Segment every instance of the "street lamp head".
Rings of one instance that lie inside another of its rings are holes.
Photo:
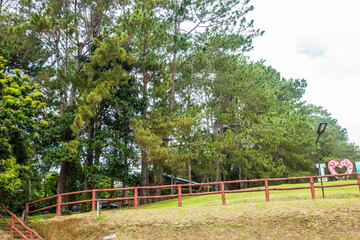
[[[327,123],[320,123],[317,131],[318,135],[316,142],[316,151],[318,160],[318,164],[319,176],[321,176],[320,165],[320,163],[318,151],[318,147],[317,147],[319,139],[322,133],[324,133],[327,125]],[[324,193],[324,188],[322,187],[322,192],[323,198],[325,198]],[[322,177],[320,177],[321,182],[321,186],[324,186],[323,185],[323,181]]]
[[[318,128],[317,133],[319,136],[323,133],[324,133],[327,125],[327,123],[320,123]]]

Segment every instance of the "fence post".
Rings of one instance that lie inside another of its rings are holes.
[[[360,173],[357,173],[357,177],[359,189],[360,192]]]
[[[28,217],[29,208],[29,204],[27,202],[25,205],[25,212],[26,210],[25,215],[25,223],[27,223]]]
[[[30,240],[34,240],[34,234],[31,230],[30,233]]]
[[[137,209],[138,205],[138,188],[135,187],[134,190],[134,209]]]
[[[311,191],[312,199],[315,199],[315,192],[314,185],[314,181],[312,176],[310,176],[310,183]]]
[[[269,192],[268,183],[268,179],[263,180],[265,181],[265,189],[266,201],[269,202],[270,201]]]
[[[62,198],[61,194],[58,195],[57,204],[57,210],[56,214],[60,216],[61,216],[61,206]]]
[[[14,215],[13,217],[12,215],[11,226],[11,236],[13,239],[14,235],[15,221]]]
[[[96,197],[96,190],[94,190],[96,189],[92,190],[92,210],[90,211],[95,211]]]
[[[101,211],[100,200],[98,199],[96,203],[96,206],[97,216],[98,218],[101,214]]]
[[[21,222],[22,221],[25,225],[25,222],[26,210],[23,211]]]
[[[221,182],[221,189],[222,201],[222,205],[226,205],[225,191],[224,182]]]
[[[178,207],[182,207],[182,194],[181,185],[178,185]]]

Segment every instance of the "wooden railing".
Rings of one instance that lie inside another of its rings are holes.
[[[134,200],[134,209],[138,209],[138,200],[143,199],[178,198],[178,207],[182,207],[182,197],[187,196],[207,195],[214,194],[221,194],[222,200],[222,204],[226,206],[226,198],[225,194],[230,193],[253,192],[265,191],[265,200],[270,202],[270,191],[279,190],[287,190],[310,189],[312,199],[315,199],[315,188],[325,188],[358,185],[360,190],[360,173],[353,173],[351,174],[325,175],[323,176],[306,176],[302,177],[280,178],[262,179],[248,180],[242,180],[228,181],[204,183],[192,184],[164,185],[160,186],[132,187],[127,188],[107,189],[97,189],[73,192],[60,194],[50,197],[27,203],[25,207],[26,213],[25,219],[27,219],[29,214],[52,208],[56,208],[56,214],[61,216],[61,206],[91,202],[91,211],[96,211],[96,200],[105,201],[115,201]],[[327,177],[329,178],[337,176],[337,177],[346,176],[348,177],[356,174],[357,178],[357,183],[338,184],[319,186],[315,186],[314,179],[317,179]],[[177,188],[177,194],[164,195],[158,196],[139,196],[138,192],[141,189],[163,189],[166,188]],[[269,187],[269,182],[280,181],[290,181],[293,180],[309,180],[309,186],[289,187],[285,188]],[[185,187],[210,186],[213,185],[220,185],[220,191],[189,193],[183,194],[181,190]],[[97,193],[104,192],[113,192],[116,191],[133,191],[133,197],[111,198],[107,198],[97,199]],[[250,189],[225,190],[225,184],[258,183],[263,181],[264,187],[258,187],[260,188]],[[91,194],[91,199],[78,201],[67,202],[63,202],[63,198],[70,195],[79,194],[83,194],[85,193]],[[53,205],[33,210],[30,211],[30,206],[33,204],[48,200],[53,198],[57,198],[57,203]]]
[[[14,233],[17,232],[23,239],[30,240],[38,239],[43,240],[34,230],[28,227],[14,214],[10,211],[3,205],[0,202],[0,208],[6,211],[11,217],[11,222],[8,221],[5,217],[0,214],[0,218],[8,225],[10,226],[10,233],[12,238],[14,237]],[[26,230],[30,235],[30,237],[28,237],[21,231],[16,227],[16,221],[20,226],[21,224],[22,228]]]

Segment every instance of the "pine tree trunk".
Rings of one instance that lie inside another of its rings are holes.
[[[31,184],[31,180],[29,177],[28,184],[29,196],[29,200],[32,200],[32,189]]]
[[[216,184],[214,185],[212,185],[212,191],[217,191],[218,187]],[[212,175],[211,178],[211,182],[215,182],[216,180],[215,181],[216,177],[217,176]]]
[[[125,176],[123,180],[123,187],[126,188],[128,187],[128,165],[127,158],[125,155],[124,160],[124,168]],[[122,196],[123,198],[127,198],[128,196],[128,192],[129,191],[126,190],[122,191]],[[126,206],[128,206],[128,200],[124,200],[126,201],[123,201],[123,205]]]
[[[238,168],[239,176],[239,180],[242,180],[242,169],[240,163]],[[244,188],[244,183],[239,183],[239,189]]]
[[[149,182],[148,163],[148,157],[145,151],[141,149],[141,176],[140,185],[143,186],[149,186]],[[148,92],[148,83],[149,79],[148,78],[148,74],[146,68],[144,67],[141,71],[143,78],[143,98],[147,100]],[[144,41],[142,58],[146,63],[147,55],[147,46],[145,38]],[[147,196],[149,191],[147,190],[149,189],[140,189],[139,194],[142,196]],[[147,113],[146,109],[144,109],[141,114],[142,118],[145,119],[147,118]],[[145,204],[148,202],[147,199],[140,199],[140,204]]]
[[[172,173],[171,178],[171,185],[174,185],[174,177]],[[172,186],[171,188],[171,195],[174,195],[175,191],[175,190]]]
[[[67,187],[66,180],[68,171],[70,164],[70,162],[64,161],[61,166],[60,172],[59,179],[57,187],[57,194],[66,193],[66,185]],[[66,196],[63,196],[62,198],[62,202],[65,203],[66,201]],[[66,210],[65,209],[65,206],[62,206],[62,211]]]
[[[100,160],[101,152],[102,154],[102,149],[100,145],[98,144],[95,146],[94,153],[95,151],[94,155],[95,153],[94,160],[95,164],[98,164]],[[94,134],[98,133],[101,129],[101,121],[97,121],[96,123],[95,121],[95,129],[93,137],[95,138],[97,136]]]
[[[146,154],[142,149],[141,154],[141,160],[142,158],[141,167],[141,178],[140,185],[143,186],[148,186],[149,184],[148,169],[148,165],[146,155]],[[147,196],[148,194],[148,189],[140,189],[140,195],[143,196]],[[140,204],[145,204],[148,202],[147,199],[140,199]]]
[[[171,73],[172,82],[170,98],[170,106],[171,112],[174,108],[175,102],[175,84],[177,80],[176,81],[177,63],[177,52],[176,47],[177,43],[175,42],[174,41],[174,46],[173,59]],[[175,18],[174,19],[174,31],[175,35],[178,35],[179,33],[177,22],[177,17],[175,12],[174,14]],[[172,184],[176,185],[176,178],[177,180],[176,173],[175,172],[175,176],[174,180],[172,175]],[[171,188],[171,194],[175,194],[175,188]],[[167,145],[169,144],[167,141]]]
[[[220,182],[221,180],[221,173],[220,164],[220,160],[217,160],[216,163],[216,182]],[[217,190],[219,190],[219,186],[217,184],[218,188],[217,186]]]
[[[174,48],[172,64],[172,79],[171,94],[170,109],[172,110],[174,109],[175,99],[175,86],[177,79],[176,80],[177,66],[177,40],[175,40],[174,43]],[[177,12],[175,10],[174,12],[174,35],[177,36],[179,35],[179,28],[177,16]]]
[[[123,198],[127,198],[128,196],[128,192],[129,191],[126,190],[122,191],[122,196]],[[129,205],[128,200],[124,200],[122,205],[125,207],[127,207]],[[127,188],[128,186],[125,182],[123,186],[125,188]]]
[[[64,116],[65,112],[65,109],[67,105],[66,100],[66,92],[64,89],[64,84],[62,78],[59,76],[61,76],[60,71],[61,59],[59,46],[60,42],[60,37],[57,37],[55,34],[54,38],[55,38],[54,44],[55,42],[55,52],[56,66],[57,76],[58,74],[57,81],[59,91],[60,105],[60,111],[62,116]],[[56,33],[57,32],[53,33],[56,34]]]
[[[178,184],[177,183],[177,171],[175,171],[174,178],[174,185]],[[175,186],[174,191],[176,193],[177,188]]]
[[[114,187],[114,180],[115,179],[111,178],[110,183],[110,188],[113,189]],[[111,203],[109,200],[107,203],[107,209],[109,210],[111,207]],[[110,190],[109,197],[110,198],[114,197],[113,196],[113,193],[115,192],[111,191]]]
[[[162,186],[163,184],[163,179],[164,167],[161,165],[160,164],[158,177],[156,183],[157,186]],[[162,190],[160,187],[159,189],[155,189],[155,195],[157,196],[161,196],[162,194]],[[154,199],[154,202],[156,202],[160,201],[160,199]]]
[[[206,173],[205,177],[206,175],[206,183],[209,183],[209,177]],[[210,185],[208,185],[209,187],[208,191],[210,192],[214,189],[212,188],[211,190]]]
[[[188,162],[188,180],[190,185],[192,182],[191,173],[192,169],[190,168],[192,168],[191,161],[190,159]],[[189,186],[189,193],[192,193],[192,188],[193,187]]]
[[[87,135],[88,144],[87,151],[86,163],[87,171],[90,171],[90,167],[93,165],[94,157],[93,145],[94,129],[94,123],[91,119]],[[88,178],[89,177],[85,177],[85,190],[90,190],[91,188]]]
[[[66,191],[66,180],[68,169],[70,165],[70,163],[66,161],[64,161],[61,166],[59,178],[59,181],[57,187],[57,194],[65,193]]]
[[[57,80],[59,92],[60,104],[60,112],[63,117],[65,114],[65,110],[67,106],[66,97],[67,96],[65,88],[63,81],[60,76],[61,76],[60,71],[60,61],[61,61],[59,45],[60,43],[60,37],[54,36],[55,40],[55,50],[56,66],[56,70],[58,74]],[[59,179],[57,187],[57,194],[65,193],[66,191],[66,181],[68,170],[70,163],[65,161],[61,164]],[[62,200],[64,202],[66,201],[66,197],[63,197]],[[62,212],[65,208],[65,206],[62,206]],[[54,31],[54,34],[56,34],[56,31]]]
[[[44,174],[44,198],[48,197],[47,196],[47,192],[46,179],[46,174]]]
[[[207,175],[205,174],[201,181],[201,183],[206,183],[207,181]],[[199,188],[199,192],[203,192],[204,190],[204,186],[200,186]]]

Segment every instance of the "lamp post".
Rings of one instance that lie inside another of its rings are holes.
[[[316,142],[316,149],[318,161],[318,175],[321,176],[320,159],[319,161],[318,147],[317,145],[320,137],[325,131],[327,124],[328,123],[320,123],[317,131],[318,136]],[[322,189],[322,194],[324,199],[324,193],[323,182],[322,177],[320,177]]]

